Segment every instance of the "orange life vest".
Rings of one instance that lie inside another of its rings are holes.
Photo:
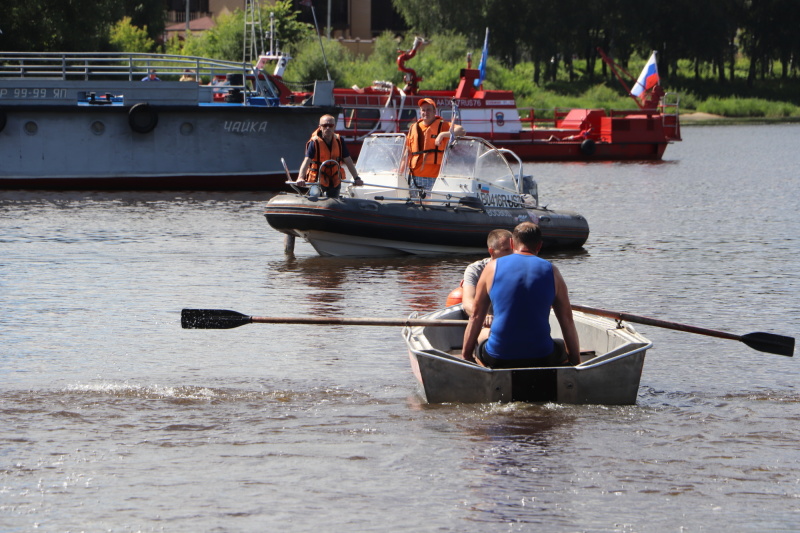
[[[450,124],[437,115],[432,123],[426,129],[421,119],[411,126],[408,136],[408,145],[410,153],[410,168],[413,175],[417,177],[425,177],[436,178],[439,173],[443,151],[436,146],[435,141],[439,133],[450,130]]]
[[[342,141],[339,135],[335,133],[330,147],[329,148],[317,129],[308,142],[306,148],[307,151],[311,142],[315,143],[315,153],[314,158],[311,162],[308,174],[308,182],[313,183],[318,181],[324,187],[335,187],[339,185],[344,177],[344,170],[342,167],[343,159],[342,154],[343,150],[342,145]],[[332,159],[336,161],[340,164],[338,165],[329,164],[320,169],[321,164]]]

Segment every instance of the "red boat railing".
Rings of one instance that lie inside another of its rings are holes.
[[[677,96],[669,98],[665,97],[659,109],[594,109],[580,110],[557,108],[553,109],[519,108],[520,133],[499,130],[494,118],[472,120],[461,117],[461,125],[469,132],[492,140],[516,138],[522,132],[539,131],[543,136],[540,140],[553,140],[553,134],[559,140],[581,140],[577,137],[599,139],[602,135],[601,121],[603,117],[620,118],[630,116],[650,116],[662,122],[665,141],[681,141]],[[372,133],[405,133],[417,119],[415,109],[405,109],[401,118],[388,121],[381,118],[381,109],[372,107],[344,107],[340,116],[337,132],[349,141],[360,140]],[[443,113],[448,120],[449,113]]]

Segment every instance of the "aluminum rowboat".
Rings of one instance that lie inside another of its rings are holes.
[[[412,370],[421,387],[421,393],[428,403],[477,403],[521,401],[528,402],[552,402],[570,404],[635,405],[646,351],[653,344],[633,329],[629,324],[574,311],[574,318],[581,345],[582,361],[580,365],[563,367],[507,369],[496,370],[484,368],[459,358],[465,327],[407,327],[403,329],[403,335],[408,347]],[[419,317],[431,319],[461,319],[465,317],[460,304]],[[550,323],[553,337],[561,336],[557,319],[551,314]]]

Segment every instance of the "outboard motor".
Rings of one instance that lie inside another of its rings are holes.
[[[533,197],[538,205],[538,186],[535,180],[529,175],[525,175],[522,179],[522,193],[527,194]]]

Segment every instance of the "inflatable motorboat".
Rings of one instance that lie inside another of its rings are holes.
[[[450,141],[444,151],[440,173],[429,190],[419,184],[408,174],[405,134],[374,134],[365,139],[356,167],[364,185],[356,186],[345,180],[340,197],[328,198],[320,195],[318,187],[312,183],[306,193],[281,193],[270,199],[264,212],[270,226],[292,238],[299,237],[309,242],[321,256],[355,256],[481,254],[486,252],[488,232],[500,228],[511,230],[521,222],[532,221],[542,229],[544,250],[580,248],[588,239],[589,229],[586,219],[577,213],[550,210],[539,204],[537,184],[530,176],[524,176],[522,161],[510,150],[496,148],[483,138],[461,137]]]

